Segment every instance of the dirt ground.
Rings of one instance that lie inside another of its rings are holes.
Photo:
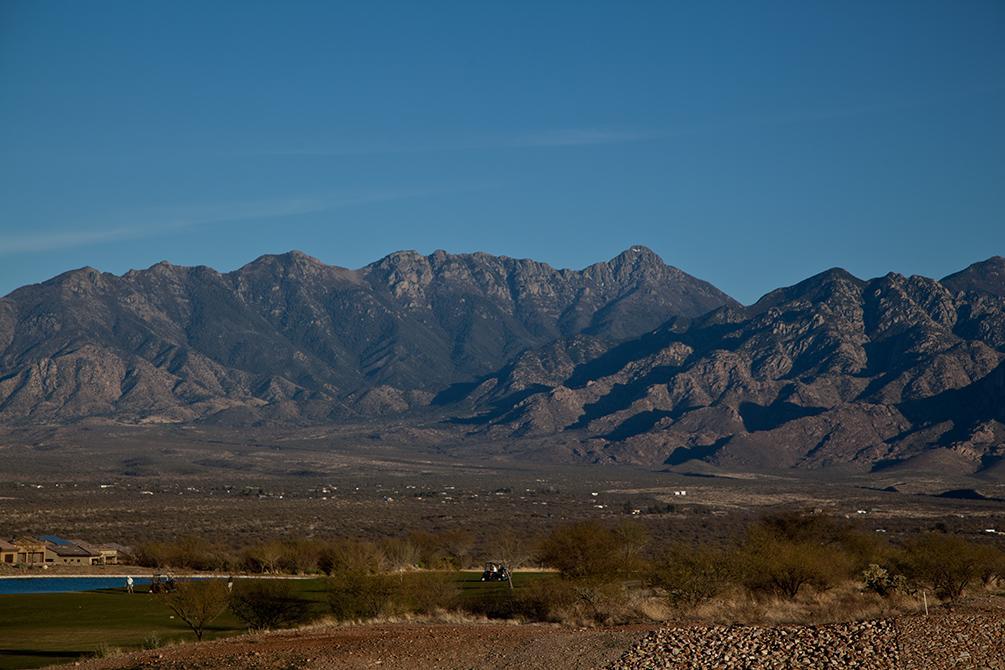
[[[468,623],[396,623],[353,626],[325,626],[294,632],[290,631],[244,636],[197,645],[191,644],[82,662],[60,667],[84,670],[206,670],[218,668],[233,670],[291,670],[299,668],[353,670],[368,668],[387,670],[470,670],[476,668],[526,670],[591,669],[607,666],[655,627],[649,626],[585,629],[543,624]]]
[[[190,644],[81,662],[61,667],[85,670],[286,670],[303,669],[462,670],[483,669],[544,670],[587,669],[628,670],[720,670],[774,670],[779,668],[885,670],[1005,670],[1005,612],[998,608],[959,612],[939,610],[930,617],[915,615],[882,620],[823,625],[748,626],[704,625],[580,628],[542,624],[468,623],[394,623],[313,627],[305,630],[246,635],[202,644]]]

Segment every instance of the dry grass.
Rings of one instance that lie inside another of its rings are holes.
[[[93,656],[100,659],[113,657],[121,655],[125,653],[123,649],[115,646],[111,646],[103,642],[96,646]]]
[[[690,615],[702,622],[721,624],[774,625],[783,624],[817,624],[885,618],[919,611],[922,606],[918,599],[906,595],[896,594],[884,598],[875,593],[863,590],[857,583],[847,582],[826,591],[809,591],[792,600],[771,596],[755,596],[740,588],[731,589],[720,596],[691,610]]]
[[[389,615],[384,615],[364,620],[348,621],[342,621],[330,616],[324,616],[309,623],[298,626],[292,629],[304,631],[332,628],[366,625],[405,624],[490,624],[497,625],[501,624],[520,625],[521,621],[514,619],[494,619],[457,610],[439,610],[431,613],[421,614],[408,613]],[[272,631],[280,633],[287,629]]]

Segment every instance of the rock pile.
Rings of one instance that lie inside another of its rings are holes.
[[[897,620],[903,668],[941,670],[951,668],[961,669],[968,668],[995,670],[1005,670],[1005,612],[999,609],[981,613],[952,614],[943,616],[902,618]]]
[[[894,669],[943,670],[954,669],[1005,670],[1005,619],[985,614],[916,617],[812,626],[690,626],[661,629],[648,634],[619,659],[607,666],[608,670],[706,669],[710,670],[803,668],[816,670],[831,669],[883,670]]]

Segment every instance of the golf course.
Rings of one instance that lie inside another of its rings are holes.
[[[195,640],[192,630],[166,607],[160,596],[150,594],[145,585],[132,594],[127,593],[124,587],[97,591],[0,595],[0,670],[42,667],[78,659]],[[461,571],[446,573],[414,573],[403,575],[402,579],[420,584],[437,576],[437,582],[447,575],[458,586],[460,599],[471,602],[507,596],[510,587],[504,583],[482,583],[478,572]],[[317,617],[324,617],[329,610],[326,578],[289,579],[293,594],[310,602]],[[244,633],[248,627],[227,610],[205,628],[205,640]],[[533,581],[548,573],[521,573],[515,580],[516,587]]]

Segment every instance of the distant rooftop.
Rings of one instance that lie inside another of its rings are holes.
[[[36,537],[43,541],[54,545],[63,546],[71,546],[74,544],[71,541],[54,535],[40,535]]]

